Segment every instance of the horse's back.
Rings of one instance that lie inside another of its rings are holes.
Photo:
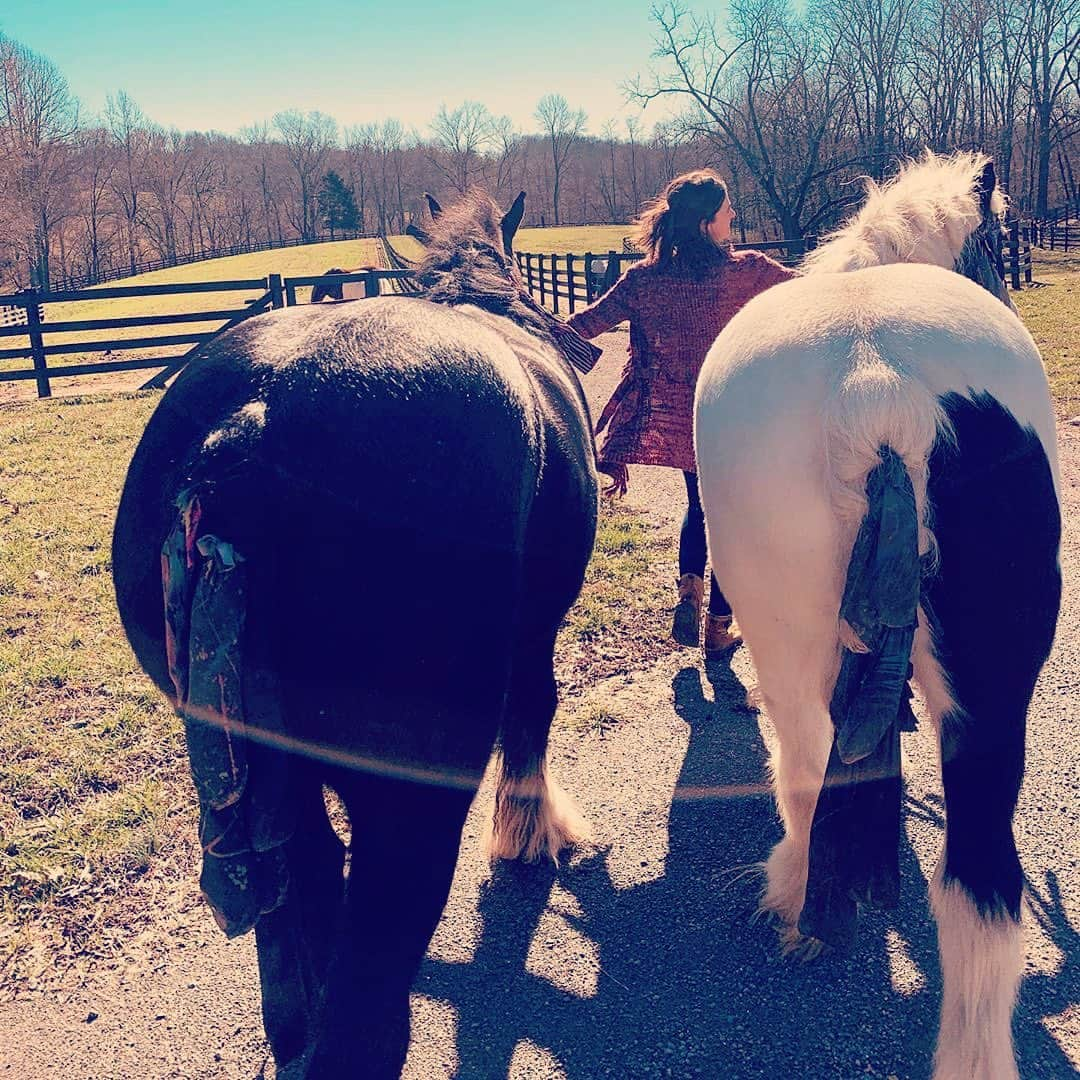
[[[160,552],[187,491],[200,494],[200,531],[226,539],[247,561],[249,603],[261,605],[260,625],[277,668],[300,673],[296,694],[316,712],[342,712],[363,688],[365,714],[382,703],[387,725],[409,723],[402,710],[403,689],[416,689],[413,708],[421,710],[479,688],[495,703],[501,693],[498,656],[492,655],[490,687],[470,680],[478,654],[499,652],[498,621],[513,620],[523,541],[541,467],[541,440],[529,383],[500,339],[459,314],[420,301],[388,299],[337,307],[296,309],[260,319],[221,339],[205,360],[184,372],[153,415],[130,467],[114,536],[114,572],[122,620],[141,663],[166,692],[170,689],[164,653]]]
[[[778,285],[747,304],[716,339],[703,367],[697,393],[698,420],[726,430],[756,427],[765,404],[781,424],[802,410],[823,411],[842,387],[875,362],[901,382],[919,385],[936,399],[950,393],[989,392],[1023,424],[1033,426],[1046,446],[1053,446],[1053,418],[1042,361],[1030,335],[1017,316],[980,287],[956,273],[925,265],[900,264],[838,274],[809,275]]]

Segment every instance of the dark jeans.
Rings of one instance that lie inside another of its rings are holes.
[[[706,536],[703,510],[701,505],[696,473],[684,472],[688,502],[688,507],[680,533],[679,556],[679,576],[689,573],[704,577],[707,554]],[[710,575],[709,613],[715,615],[731,615],[731,607],[718,586],[715,575]]]

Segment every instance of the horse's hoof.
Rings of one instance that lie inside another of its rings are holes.
[[[781,952],[786,959],[804,963],[810,962],[818,958],[826,948],[825,943],[820,939],[802,934],[796,925],[784,924],[779,932]]]

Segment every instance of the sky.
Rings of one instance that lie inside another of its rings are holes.
[[[124,89],[152,121],[170,128],[231,133],[285,109],[318,110],[333,116],[342,127],[394,117],[423,133],[442,103],[451,109],[468,99],[483,102],[495,115],[509,115],[521,131],[535,131],[535,104],[545,93],[561,93],[572,107],[586,110],[589,132],[597,135],[606,119],[637,115],[647,129],[672,111],[662,104],[628,106],[620,84],[649,71],[654,34],[647,0],[538,0],[532,3],[486,0],[458,3],[435,0],[292,0],[173,0],[169,4],[147,0],[0,0],[0,31],[48,57],[61,71],[88,114],[101,113],[107,94]]]

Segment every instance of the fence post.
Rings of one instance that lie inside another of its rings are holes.
[[[621,262],[615,250],[608,251],[608,258],[607,269],[603,286],[603,291],[606,292],[613,286],[620,276],[621,266]]]
[[[591,304],[594,298],[593,293],[592,268],[592,264],[594,256],[591,252],[587,252],[584,257],[584,267],[586,291],[586,303]]]
[[[268,284],[271,295],[271,305],[273,309],[278,309],[284,307],[285,303],[282,287],[282,279],[279,274],[271,273],[268,278]]]
[[[559,297],[557,276],[558,278],[557,255],[553,253],[551,257],[552,288],[553,310],[555,314],[559,314]]]
[[[371,298],[380,296],[380,281],[377,273],[369,271],[365,274],[364,283],[364,290],[365,298]]]
[[[1021,287],[1020,271],[1019,220],[1015,219],[1009,225],[1009,236],[1008,240],[1011,284],[1013,289],[1018,291]]]
[[[569,253],[565,256],[566,262],[568,288],[568,309],[571,314],[575,312],[575,300],[574,271],[573,267],[574,255]]]
[[[33,360],[38,398],[51,398],[51,391],[40,324],[39,309],[39,293],[32,288],[24,291],[27,329]]]
[[[538,273],[539,283],[539,303],[543,306],[545,302],[546,295],[545,290],[544,262],[542,254],[537,254]]]
[[[525,259],[526,281],[528,291],[531,297],[534,291],[532,257],[532,253],[525,253]]]

